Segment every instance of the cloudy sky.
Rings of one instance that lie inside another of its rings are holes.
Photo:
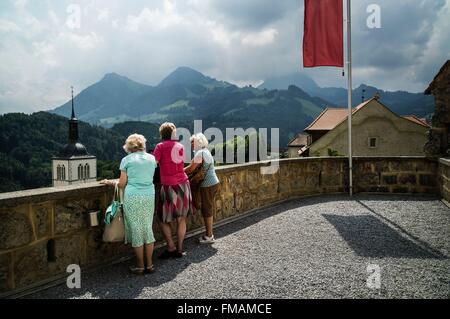
[[[346,81],[338,68],[303,69],[301,51],[303,31],[303,0],[39,0],[0,0],[0,113],[45,110],[58,106],[67,100],[72,85],[79,91],[101,79],[105,73],[116,72],[139,82],[155,85],[178,66],[189,66],[207,75],[239,85],[258,84],[267,77],[283,75],[301,71],[311,76],[322,86],[346,86]],[[359,0],[352,3],[354,85],[364,83],[388,90],[423,91],[443,63],[450,58],[450,0]],[[381,10],[381,29],[367,28],[367,7],[371,4],[378,4]]]

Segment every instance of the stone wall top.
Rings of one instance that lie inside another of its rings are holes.
[[[97,182],[92,182],[76,185],[42,188],[41,188],[5,193],[0,193],[0,204],[3,206],[15,206],[23,204],[38,202],[43,202],[51,200],[55,200],[73,196],[86,195],[104,192],[106,186],[102,185]]]
[[[101,185],[97,182],[91,182],[89,183],[66,186],[41,188],[5,193],[0,193],[0,205],[5,206],[15,206],[23,204],[50,201],[69,197],[99,193],[104,192],[107,186]],[[216,167],[217,171],[235,171],[244,170],[253,167],[268,167],[274,160],[265,160],[267,161],[254,162],[242,164],[236,164]],[[280,165],[297,162],[326,161],[347,161],[348,157],[307,157],[303,158],[290,158],[277,160]],[[357,156],[352,158],[356,161],[376,159],[376,160],[391,159],[405,160],[410,159],[427,159],[423,156],[387,156],[379,157]],[[450,160],[446,159],[441,159],[442,163],[450,166]]]

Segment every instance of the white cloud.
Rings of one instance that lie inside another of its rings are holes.
[[[241,41],[242,44],[252,46],[264,46],[273,42],[278,32],[275,28],[270,28],[257,33],[251,33],[244,36]]]
[[[109,10],[107,9],[101,9],[101,11],[100,9],[97,17],[98,21],[108,21],[109,19]]]
[[[14,22],[6,20],[0,19],[0,32],[10,32],[19,31],[22,29],[16,25]]]
[[[302,69],[301,52],[302,24],[303,20],[302,1],[294,0],[275,1],[271,0],[135,0],[131,1],[113,0],[76,0],[81,10],[81,28],[72,30],[65,26],[68,14],[66,10],[72,0],[50,1],[2,0],[1,7],[10,10],[0,17],[0,113],[12,111],[27,111],[51,108],[68,100],[68,88],[73,85],[80,90],[102,78],[105,73],[116,72],[147,84],[158,84],[169,72],[182,65],[189,66],[211,76],[240,85],[256,85],[266,78],[301,71],[313,76],[322,86],[346,86],[346,81],[338,68]],[[398,1],[378,0],[382,10],[382,30],[368,30],[365,25],[366,7],[372,0],[354,1],[354,81],[357,86],[361,82],[392,90],[403,89],[421,91],[449,56],[450,42],[446,30],[450,30],[450,0],[444,9],[438,5],[441,0],[423,0],[415,7]]]
[[[127,19],[127,24],[125,28],[130,31],[136,32],[142,29],[150,29],[156,31],[164,29],[184,23],[187,24],[185,18],[184,18],[176,12],[176,7],[175,3],[169,0],[164,0],[163,6],[162,10],[158,8],[154,9],[150,9],[146,7],[137,16],[129,15]]]
[[[15,7],[19,10],[24,10],[28,2],[27,0],[16,0],[14,1],[13,2]]]
[[[55,41],[57,42],[68,43],[73,45],[75,49],[86,50],[90,50],[95,49],[102,40],[95,32],[91,32],[83,35],[72,32],[61,32]]]
[[[56,27],[60,25],[60,20],[55,12],[56,11],[51,10],[50,9],[48,13],[50,18],[50,19],[54,27]]]

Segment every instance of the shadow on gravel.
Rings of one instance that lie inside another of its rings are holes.
[[[370,207],[359,200],[357,200],[358,203],[365,208],[382,220],[388,224],[392,226],[402,234],[408,238],[410,238],[420,246],[421,248],[435,256],[434,258],[443,259],[447,259],[448,257],[440,252],[440,251],[435,249],[432,247],[427,243],[423,241],[409,232],[407,230],[391,220],[380,214]],[[417,199],[414,200],[417,201]]]
[[[23,297],[26,298],[49,298],[53,299],[66,298],[99,298],[124,299],[137,298],[148,287],[155,289],[171,281],[176,281],[176,277],[192,264],[201,263],[217,253],[217,251],[214,245],[199,245],[196,241],[197,238],[190,238],[185,241],[184,247],[187,252],[185,257],[178,259],[160,260],[156,257],[165,249],[165,247],[155,250],[153,259],[155,268],[155,273],[142,276],[134,275],[129,272],[128,267],[134,263],[134,258],[129,261],[113,265],[85,274],[82,273],[81,284],[81,289],[68,289],[64,284]],[[265,209],[252,216],[247,216],[242,219],[220,227],[215,230],[216,239],[236,232],[270,217],[305,204],[314,204],[320,202],[317,198],[310,198],[305,201],[293,200],[282,204],[282,208],[273,207]],[[162,296],[158,295],[161,298],[171,298],[177,295],[175,291],[173,296],[169,295]],[[152,298],[151,292],[144,297]],[[179,289],[184,289],[181,285]]]
[[[82,274],[81,289],[68,289],[64,284],[32,295],[31,298],[71,298],[84,296],[90,298],[118,298],[122,299],[135,298],[142,295],[146,298],[173,298],[177,293],[162,295],[157,293],[158,288],[170,282],[176,287],[177,276],[188,269],[190,265],[200,263],[215,255],[217,251],[214,246],[196,244],[196,237],[185,240],[185,248],[187,255],[180,259],[158,260],[157,257],[164,247],[155,251],[154,256],[155,273],[143,276],[131,275],[127,268],[134,263],[134,259],[123,263],[112,265],[90,273]],[[426,243],[416,243],[403,237],[395,229],[390,227],[379,219],[369,215],[353,216],[327,215],[322,215],[332,224],[358,255],[366,257],[424,258],[446,258],[430,247],[426,247]],[[310,197],[298,199],[294,199],[276,206],[264,209],[255,214],[222,226],[214,231],[217,238],[223,237],[239,231],[266,219],[296,208],[335,201],[376,200],[380,198],[384,200],[410,200],[411,196],[385,196],[365,195],[354,198],[341,195],[325,195],[318,197]],[[422,200],[436,200],[432,197],[415,197],[413,201]],[[175,289],[184,289],[181,284]],[[157,291],[154,297],[151,291]],[[201,277],[198,282],[201,286]]]
[[[374,258],[382,258],[386,257],[397,258],[439,259],[445,259],[446,257],[428,247],[424,247],[423,243],[418,244],[402,236],[394,229],[390,227],[379,219],[373,216],[367,215],[347,216],[327,214],[322,214],[327,221],[331,223],[356,254],[363,257]]]
[[[39,299],[44,298],[56,299],[63,298],[65,299],[78,298],[123,299],[134,299],[139,297],[147,287],[154,289],[171,281],[176,281],[176,277],[192,264],[201,263],[218,252],[212,245],[199,245],[191,239],[185,242],[185,249],[188,253],[184,257],[177,259],[159,260],[157,257],[165,247],[155,250],[153,259],[156,271],[152,274],[138,275],[130,273],[128,267],[134,264],[134,258],[128,261],[118,264],[112,265],[96,271],[82,275],[80,289],[68,289],[65,284],[46,290],[41,293],[36,293],[30,297]],[[175,291],[173,296],[169,295],[158,297],[162,298],[172,298],[177,295]],[[145,294],[145,298],[154,298],[150,292]],[[178,289],[184,289],[181,285]]]

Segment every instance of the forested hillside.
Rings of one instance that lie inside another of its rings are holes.
[[[61,147],[68,142],[68,122],[67,118],[45,112],[39,112],[29,115],[18,113],[11,113],[0,116],[0,192],[51,186],[51,157],[57,155]],[[96,156],[98,160],[98,178],[112,178],[118,176],[118,166],[121,158],[126,155],[122,148],[127,135],[133,133],[140,133],[145,135],[151,144],[155,144],[159,139],[159,134],[156,125],[148,123],[123,123],[111,129],[91,125],[83,122],[79,122],[80,141],[86,146],[89,153]]]

